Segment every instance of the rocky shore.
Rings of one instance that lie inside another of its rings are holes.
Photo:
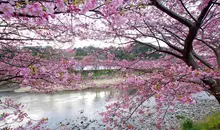
[[[197,121],[195,120],[200,120],[204,118],[207,115],[211,114],[215,112],[220,111],[220,106],[216,100],[212,97],[203,99],[205,98],[200,99],[199,96],[194,96],[197,101],[197,103],[193,104],[181,104],[179,103],[174,106],[173,107],[174,112],[171,112],[167,111],[165,117],[163,121],[162,130],[178,130],[180,126],[181,120],[179,117],[183,117],[191,119]],[[92,119],[88,116],[84,115],[83,110],[82,110],[78,112],[82,115],[81,118],[78,118],[75,120],[63,122],[61,123],[67,124],[69,125],[68,129],[75,130],[103,130],[105,129],[105,125],[101,122],[101,120],[96,119],[92,116],[94,119]],[[156,124],[157,114],[158,114],[156,110],[155,106],[149,106],[150,109],[152,109],[152,114],[146,117],[145,116],[145,120],[141,125],[139,121],[137,121],[135,115],[134,117],[130,119],[131,123],[138,127],[137,128],[136,130],[157,130]],[[164,110],[166,109],[165,107]]]
[[[163,123],[163,128],[164,130],[166,129],[173,128],[174,130],[179,129],[180,123],[182,119],[177,118],[179,117],[183,117],[191,119],[195,121],[203,119],[206,116],[218,111],[220,111],[220,106],[217,100],[211,99],[199,99],[198,98],[197,103],[193,104],[178,104],[175,106],[174,107],[174,112],[167,112],[166,115],[165,119]],[[152,125],[146,127],[148,127],[149,128],[153,130],[154,130],[155,126],[151,123],[148,123]],[[152,120],[151,120],[148,122],[152,122]]]

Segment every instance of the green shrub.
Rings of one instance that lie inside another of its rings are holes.
[[[201,126],[202,130],[220,130],[220,112],[219,112],[212,114],[206,117],[201,121],[200,121],[197,123]]]
[[[201,128],[195,123],[190,119],[186,118],[188,119],[184,119],[182,122],[181,126],[181,130],[201,130]]]
[[[218,113],[215,113],[205,117],[204,119],[196,122],[194,122],[190,119],[186,119],[188,118],[182,120],[181,126],[181,130],[220,130],[220,112],[216,112]]]

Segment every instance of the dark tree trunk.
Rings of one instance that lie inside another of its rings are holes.
[[[209,85],[210,89],[209,90],[211,94],[215,97],[219,104],[220,104],[220,79],[214,79],[216,80],[209,78],[211,79],[204,79],[203,82],[208,85]]]
[[[189,66],[191,66],[193,70],[200,68],[199,67],[196,62],[194,57],[193,57],[191,53],[190,53],[188,58],[187,59],[183,59],[184,62],[185,60],[185,63]]]
[[[214,95],[220,105],[220,94],[216,95]]]
[[[214,85],[213,89],[212,87],[213,91],[212,89],[213,93],[213,94],[219,103],[220,105],[220,79],[216,79],[216,85]]]

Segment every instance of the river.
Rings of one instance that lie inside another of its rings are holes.
[[[12,99],[17,103],[21,103],[26,106],[25,110],[32,119],[37,120],[41,119],[43,117],[48,117],[48,126],[53,129],[62,124],[68,124],[70,128],[78,126],[76,129],[91,129],[93,128],[104,129],[104,128],[101,122],[101,117],[99,113],[105,110],[105,105],[107,104],[106,99],[111,98],[114,92],[107,89],[102,90],[86,90],[74,92],[60,92],[52,94],[27,93],[2,92],[0,93],[1,99],[8,98]],[[13,124],[16,125],[18,124]],[[13,127],[15,126],[10,126]]]

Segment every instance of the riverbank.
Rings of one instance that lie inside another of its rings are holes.
[[[109,87],[115,85],[119,83],[123,80],[123,78],[118,76],[114,76],[116,77],[109,77],[93,79],[88,80],[83,84],[82,84],[78,87],[74,89],[68,89],[64,87],[60,86],[61,87],[56,87],[54,91],[56,92],[65,91],[74,91],[90,89],[108,88]],[[8,92],[13,91],[18,93],[25,92],[34,92],[36,91],[32,90],[30,86],[20,88],[18,84],[13,84],[9,85],[9,84],[6,86],[0,87],[0,92]]]
[[[195,101],[196,99],[197,103],[191,104],[185,104],[177,103],[176,105],[172,106],[173,110],[174,111],[166,111],[167,109],[167,107],[161,108],[163,109],[165,113],[164,113],[161,115],[165,117],[164,118],[162,125],[162,130],[163,130],[174,129],[172,130],[180,129],[180,125],[182,121],[182,119],[178,117],[181,117],[188,118],[193,120],[196,121],[203,119],[205,116],[209,115],[218,111],[220,111],[220,106],[216,99],[211,98],[205,99],[201,99],[196,96],[195,97]],[[155,107],[154,105],[152,108],[152,114],[145,118],[145,123],[143,124],[139,124],[139,129],[148,128],[150,128],[146,130],[153,130],[157,129],[155,124],[157,117],[158,114]],[[164,114],[166,115],[164,116],[163,114]]]
[[[0,84],[0,92],[8,92],[16,90],[14,89],[19,89],[19,87],[20,89],[19,84],[15,83],[3,82]]]
[[[60,85],[58,87],[55,83],[54,86],[55,90],[52,92],[59,91],[73,91],[89,89],[95,88],[93,89],[101,88],[105,88],[114,85],[118,84],[122,79],[123,81],[121,74],[125,72],[122,72],[117,70],[111,69],[105,69],[103,70],[86,70],[76,71],[77,73],[81,73],[82,77],[85,79],[84,83],[83,83],[76,88],[72,88],[70,87],[69,89]],[[9,81],[4,81],[6,82],[1,82],[0,87],[0,92],[8,92],[12,91],[17,92],[37,92],[33,90],[32,90],[30,86],[28,86],[20,88],[18,83],[13,83]]]
[[[210,99],[199,99],[197,103],[195,104],[176,104],[174,107],[174,112],[172,111],[168,111],[164,117],[161,130],[179,130],[181,125],[182,120],[180,117],[188,118],[197,121],[202,119],[206,116],[216,112],[220,111],[220,106],[216,100]],[[145,117],[145,121],[142,123],[139,122],[138,118],[134,117],[133,118],[131,117],[129,122],[136,126],[136,130],[157,130],[156,123],[158,113],[154,105],[151,109],[152,109],[152,113]],[[82,116],[82,118],[78,118],[78,119],[73,121],[73,125],[72,130],[76,130],[80,129],[91,130],[86,127],[91,126],[93,126],[98,124],[98,129],[101,130],[105,130],[105,125],[99,122],[96,119],[92,120],[87,120],[90,118],[86,116]],[[165,109],[167,108],[162,108]]]

